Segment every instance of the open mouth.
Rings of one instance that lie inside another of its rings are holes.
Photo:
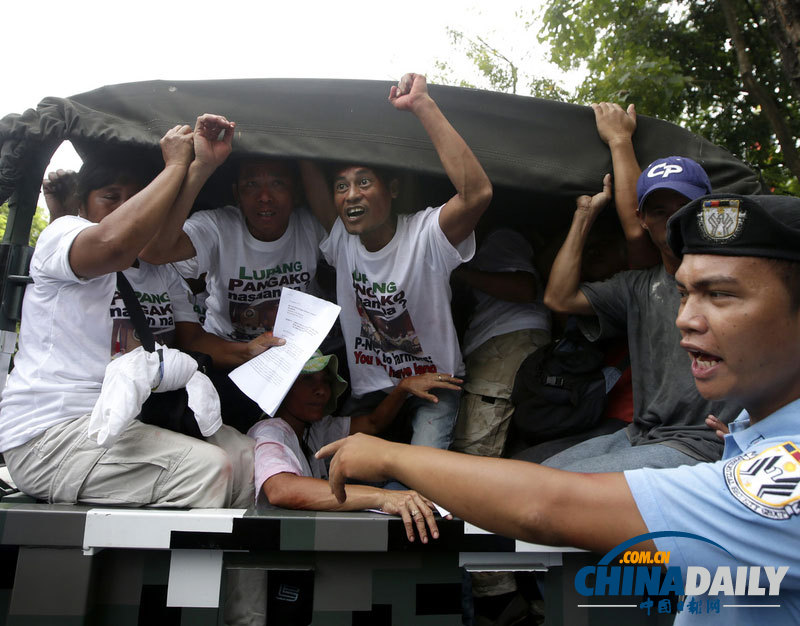
[[[256,214],[260,217],[272,217],[276,215],[277,214],[273,211],[261,211]]]
[[[701,371],[710,369],[722,362],[722,358],[713,354],[691,350],[689,353],[693,361],[694,368]]]
[[[359,217],[365,213],[366,211],[365,207],[361,206],[349,207],[351,208],[346,209],[345,213],[347,217],[353,219]]]

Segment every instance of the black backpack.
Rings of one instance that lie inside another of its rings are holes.
[[[512,419],[517,433],[528,445],[532,445],[585,431],[597,424],[602,417],[607,403],[606,377],[603,372],[604,352],[584,337],[573,322],[568,327],[562,339],[542,346],[524,360],[517,373],[511,399],[515,407]]]

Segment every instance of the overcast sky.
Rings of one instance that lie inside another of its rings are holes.
[[[468,75],[472,69],[461,53],[455,52],[447,32],[448,25],[473,36],[484,35],[505,54],[544,76],[558,77],[560,73],[543,62],[545,48],[537,44],[536,28],[525,30],[524,22],[533,18],[542,1],[500,0],[396,0],[387,2],[300,0],[277,2],[270,0],[226,0],[212,3],[199,0],[140,0],[136,2],[81,0],[3,1],[3,88],[0,92],[0,117],[32,108],[45,96],[65,97],[114,83],[160,79],[174,80],[272,77],[347,78],[391,80],[410,70],[434,75],[436,59],[449,62],[459,74]],[[81,163],[73,151],[62,149],[56,155],[50,167],[78,167]]]

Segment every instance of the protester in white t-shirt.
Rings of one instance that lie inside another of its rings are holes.
[[[138,167],[108,158],[87,161],[82,169],[80,215],[58,218],[41,233],[31,264],[32,285],[27,286],[21,328],[20,347],[0,405],[0,446],[13,479],[24,492],[48,502],[207,507],[248,506],[252,495],[252,442],[226,426],[204,441],[134,421],[109,450],[87,438],[88,417],[101,391],[106,366],[114,355],[129,351],[138,343],[116,291],[116,272],[123,271],[131,281],[158,340],[166,341],[174,331],[176,346],[197,349],[191,339],[199,329],[185,295],[176,286],[179,277],[171,270],[138,263],[137,256],[171,208],[188,170],[201,165],[209,144],[230,145],[217,137],[230,128],[222,117],[209,115],[201,117],[195,134],[189,126],[175,126],[161,140],[164,168],[149,185]],[[219,349],[230,342],[211,338]]]
[[[514,407],[510,400],[517,370],[526,357],[550,340],[550,314],[542,302],[542,288],[533,264],[533,247],[520,233],[507,228],[497,228],[486,235],[473,260],[453,272],[453,278],[468,286],[476,301],[463,342],[463,352],[466,360],[467,372],[453,447],[459,451],[487,456],[501,456],[505,445],[509,423]]]
[[[463,374],[463,363],[450,311],[449,272],[474,255],[474,227],[491,200],[492,186],[479,162],[427,92],[425,76],[407,73],[391,91],[388,99],[397,110],[413,112],[425,128],[457,193],[446,204],[410,215],[396,215],[392,210],[392,199],[397,195],[397,181],[385,179],[376,169],[359,163],[337,166],[333,173],[333,200],[325,187],[321,173],[312,163],[302,163],[307,196],[316,215],[330,235],[320,246],[330,264],[337,269],[337,302],[342,307],[341,320],[353,390],[351,401],[343,408],[352,415],[371,410],[402,378],[428,372]],[[436,403],[409,398],[413,430],[412,443],[447,448],[451,442],[460,391],[438,390]]]
[[[312,289],[319,254],[318,245],[325,233],[305,207],[296,207],[298,192],[294,170],[288,162],[266,159],[246,159],[239,162],[233,192],[237,205],[188,215],[202,186],[227,155],[215,154],[217,158],[204,170],[189,175],[168,221],[142,253],[144,259],[157,264],[174,262],[183,276],[195,278],[204,274],[208,292],[205,330],[227,339],[245,342],[271,332],[282,286],[308,292]],[[215,365],[229,369],[248,360],[249,356],[242,353],[241,358]]]
[[[284,232],[275,240],[260,240],[253,236],[247,225],[247,220],[240,208],[227,206],[216,210],[197,211],[184,223],[183,232],[191,242],[196,254],[193,258],[175,264],[182,275],[194,278],[205,273],[207,297],[205,303],[207,311],[205,329],[215,335],[236,341],[251,341],[264,333],[272,331],[282,288],[286,287],[306,292],[313,291],[320,240],[325,236],[322,228],[305,207],[295,208],[289,216]]]
[[[290,163],[278,160],[247,158],[238,163],[233,195],[237,205],[190,213],[198,193],[213,172],[225,161],[227,154],[216,151],[205,169],[190,173],[172,212],[159,233],[142,253],[144,259],[157,264],[173,262],[184,277],[193,278],[205,275],[207,289],[205,329],[218,337],[242,343],[242,349],[214,360],[214,371],[210,375],[220,394],[224,421],[245,432],[261,414],[261,408],[237,388],[227,376],[228,372],[254,356],[245,346],[264,344],[271,336],[281,291],[284,286],[306,292],[317,292],[315,279],[320,242],[326,233],[306,208],[297,206],[298,190],[296,171]]]

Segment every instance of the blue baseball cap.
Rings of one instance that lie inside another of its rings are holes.
[[[711,184],[705,170],[695,161],[687,157],[672,156],[656,160],[643,171],[637,182],[638,209],[641,213],[645,201],[652,192],[659,189],[671,189],[687,197],[687,202],[711,193]]]

